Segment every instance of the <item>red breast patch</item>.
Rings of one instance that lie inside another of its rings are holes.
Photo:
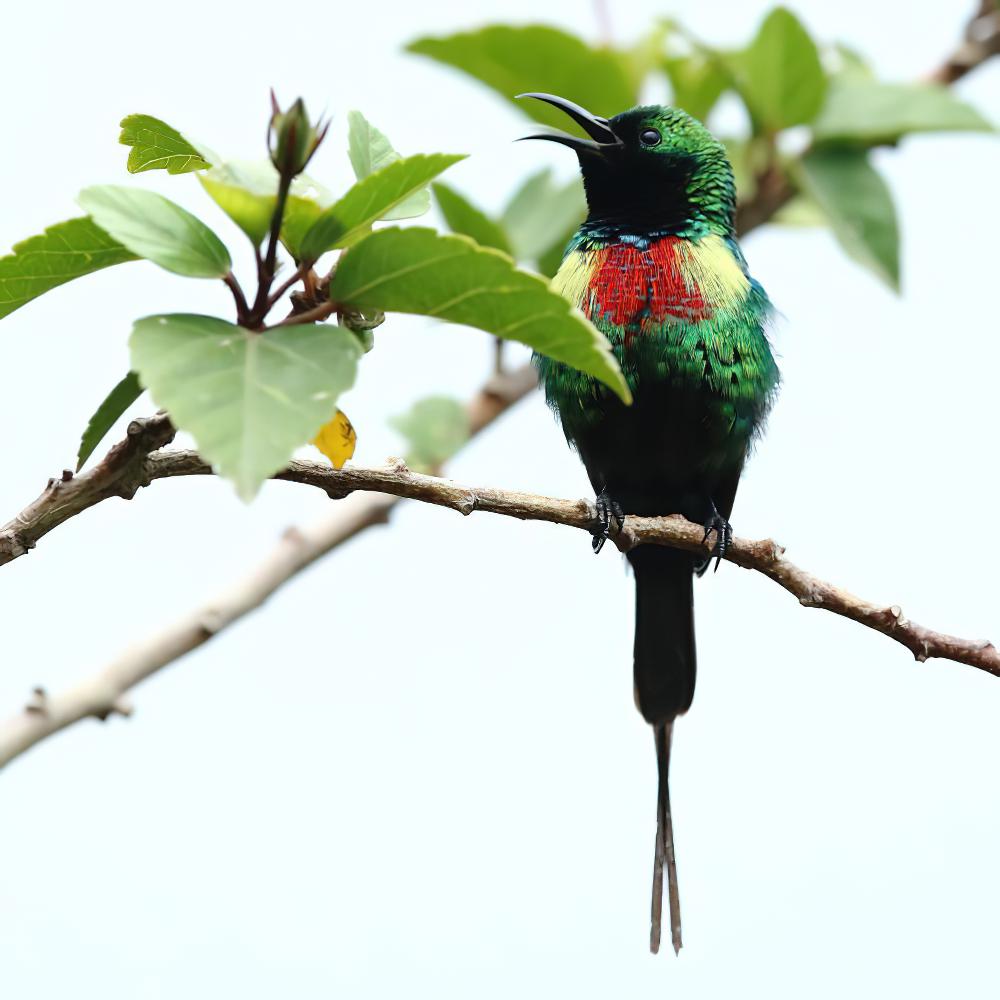
[[[710,317],[712,309],[705,301],[694,279],[684,275],[680,237],[668,236],[644,249],[625,243],[615,244],[598,251],[599,261],[590,283],[592,298],[585,309],[589,318],[595,313],[620,326],[639,323],[648,320],[659,322],[672,318],[689,322],[699,322]]]

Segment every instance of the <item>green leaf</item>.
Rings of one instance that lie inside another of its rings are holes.
[[[661,72],[665,46],[674,29],[673,23],[668,19],[655,19],[651,28],[647,30],[632,44],[618,51],[634,94],[640,93],[649,74]]]
[[[455,233],[468,236],[481,245],[492,247],[511,256],[511,248],[503,227],[487,216],[453,188],[440,182],[432,186],[436,198],[449,228]]]
[[[795,15],[779,6],[769,13],[751,44],[745,51],[730,58],[741,93],[755,119],[769,129],[776,130],[812,121],[821,109],[826,91],[827,82],[816,45]]]
[[[385,134],[371,124],[359,110],[348,111],[348,153],[356,178],[360,180],[401,158],[400,154],[394,149]]]
[[[748,139],[738,138],[723,138],[722,141],[733,171],[736,190],[739,202],[746,202],[754,196],[757,186],[756,173],[757,165],[757,146],[752,138]]]
[[[201,152],[177,131],[163,121],[147,115],[133,114],[124,118],[120,124],[122,130],[119,139],[120,143],[131,147],[126,166],[130,174],[156,169],[164,169],[171,174],[178,174],[206,169],[211,165],[203,156]]]
[[[427,228],[390,229],[371,234],[341,257],[330,287],[330,298],[358,309],[376,309],[432,316],[481,329],[505,339],[517,340],[546,355],[580,369],[610,386],[626,402],[631,395],[607,341],[585,318],[541,278],[516,269],[508,257],[492,249],[480,247],[466,237],[441,235]]]
[[[802,194],[797,194],[792,200],[777,211],[772,218],[772,222],[781,225],[796,227],[818,227],[828,225],[828,219],[826,214],[815,201]]]
[[[813,137],[818,142],[850,142],[870,145],[895,142],[907,133],[941,131],[993,131],[993,126],[972,107],[960,100],[947,88],[931,84],[890,84],[851,77],[832,81],[825,105],[813,125]]]
[[[135,372],[130,371],[109,393],[92,416],[82,436],[78,452],[76,471],[80,470],[114,424],[139,397],[142,393],[143,389]]]
[[[545,169],[530,176],[514,194],[502,214],[500,222],[508,235],[516,260],[535,261],[552,248],[554,242],[558,242],[567,231],[576,228],[586,215],[586,203],[581,182],[576,178],[564,186],[555,184],[550,169]]]
[[[515,191],[501,214],[501,223],[508,234],[513,248],[515,258],[521,260],[534,260],[552,235],[552,229],[543,218],[546,206],[555,188],[551,168],[544,168],[527,177]]]
[[[872,270],[895,290],[899,289],[899,240],[896,214],[890,191],[882,178],[870,164],[865,151],[851,148],[830,148],[811,151],[799,161],[797,171],[799,185],[823,212],[840,244],[850,257]]]
[[[198,176],[203,188],[256,245],[260,244],[269,232],[272,215],[276,206],[279,177],[277,171],[269,161],[227,161]],[[333,199],[327,190],[305,174],[293,180],[286,205],[281,234],[282,241],[293,256],[298,257],[302,237]]]
[[[510,101],[523,92],[548,92],[574,101],[595,114],[610,116],[634,106],[638,98],[624,55],[609,48],[591,47],[577,37],[551,27],[537,25],[520,27],[493,25],[476,31],[435,38],[421,38],[407,45],[408,51],[424,55],[469,74]],[[575,130],[575,125],[561,112],[539,101],[516,101],[521,111],[537,121],[567,130]]]
[[[295,448],[310,441],[337,411],[337,398],[353,384],[362,347],[352,332],[331,325],[311,324],[280,326],[259,334],[206,315],[175,314],[147,317],[136,322],[130,340],[132,364],[157,405],[167,410],[176,426],[192,435],[203,458],[223,476],[231,480],[244,500],[251,500],[264,480],[285,466]]]
[[[257,193],[247,185],[236,180],[232,166],[227,164],[200,175],[199,180],[205,190],[216,203],[256,245],[260,244],[268,233],[277,198],[276,193],[268,195]]]
[[[390,163],[359,181],[332,206],[323,212],[305,235],[302,244],[302,259],[315,260],[327,251],[348,246],[366,234],[374,223],[384,218],[386,214],[415,192],[425,187],[437,176],[450,166],[465,158],[464,154],[419,154]]]
[[[539,273],[550,279],[555,276],[563,260],[570,241],[578,227],[574,226],[564,232],[542,253],[537,257],[536,266]]]
[[[406,461],[411,468],[419,470],[432,470],[443,463],[458,451],[469,437],[469,424],[467,411],[462,403],[450,397],[434,396],[416,402],[408,412],[391,418],[389,422],[408,442]]]
[[[668,56],[662,62],[671,85],[672,103],[703,122],[729,84],[729,79],[717,60],[709,57],[704,51],[697,50],[688,55]]]
[[[348,153],[356,178],[360,180],[402,158],[392,146],[386,135],[373,126],[358,110],[348,112]],[[430,197],[427,189],[422,189],[405,199],[383,216],[386,221],[420,217],[430,209]]]
[[[0,258],[0,319],[45,292],[72,279],[118,264],[138,259],[136,255],[116,241],[89,218],[83,217],[61,222],[46,229],[43,234],[31,237],[15,245],[12,254]]]
[[[141,189],[110,185],[88,187],[78,195],[78,202],[97,224],[134,253],[157,264],[165,269],[188,277],[221,278],[231,270],[231,261],[226,247],[208,227],[193,215],[163,196]]]
[[[875,75],[867,59],[857,50],[842,42],[835,42],[829,54],[830,60],[833,64],[833,74],[842,78],[852,77],[856,79],[872,81]]]

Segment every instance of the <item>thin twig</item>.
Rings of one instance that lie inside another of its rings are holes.
[[[98,672],[58,694],[49,696],[42,688],[36,688],[24,709],[0,725],[0,768],[42,740],[85,718],[105,719],[114,714],[130,714],[132,708],[125,694],[134,686],[213,638],[216,634],[260,606],[287,581],[341,543],[373,525],[385,522],[396,500],[382,497],[350,505],[345,503],[337,518],[311,529],[289,529],[269,556],[250,574],[197,609],[170,624],[166,628],[128,648]]]
[[[305,274],[311,269],[311,265],[307,262],[303,262],[297,268],[294,273],[273,292],[269,297],[267,301],[267,309],[270,310],[291,287],[298,281],[304,278]]]
[[[736,231],[739,236],[743,236],[771,220],[779,210],[789,203],[796,195],[796,190],[784,172],[778,166],[773,166],[756,177],[756,187],[752,197],[738,203],[735,218]]]
[[[956,48],[942,63],[939,67],[927,76],[928,82],[949,85],[959,80],[993,56],[1000,55],[1000,4],[995,0],[981,0],[977,12],[967,23],[962,40]]]
[[[231,270],[224,276],[223,281],[231,291],[235,302],[237,313],[237,322],[241,324],[246,323],[249,312],[249,307],[242,287]]]
[[[280,176],[275,208],[272,216],[266,251],[263,257],[257,254],[258,285],[254,303],[249,316],[249,325],[258,326],[264,321],[268,311],[268,301],[275,274],[277,248],[287,200],[293,178],[290,174],[282,172]]]
[[[600,41],[602,45],[610,47],[614,44],[614,35],[609,7],[607,0],[594,0],[594,9],[595,15],[598,25]]]
[[[264,262],[265,274],[273,280],[275,271],[277,248],[286,205],[293,178],[291,174],[283,172],[280,177],[275,209],[273,213]],[[269,287],[264,292],[263,302],[265,301]]]
[[[284,326],[318,322],[322,322],[341,308],[338,303],[327,301],[301,312],[292,312],[276,326]]]

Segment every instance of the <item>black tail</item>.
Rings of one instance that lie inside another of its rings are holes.
[[[693,557],[688,553],[660,546],[646,545],[633,550],[628,554],[635,573],[636,595],[636,614],[634,648],[634,681],[637,707],[651,725],[671,721],[690,707],[694,694],[696,663],[693,612]]]
[[[695,687],[696,662],[693,615],[693,560],[689,554],[663,547],[641,546],[628,554],[636,575],[636,614],[634,656],[634,678],[636,702],[645,719],[653,726],[658,768],[657,829],[655,845],[650,946],[652,953],[658,952],[660,941],[664,866],[667,871],[671,934],[675,953],[681,949],[681,926],[678,888],[669,795],[669,767],[673,720],[690,707]]]

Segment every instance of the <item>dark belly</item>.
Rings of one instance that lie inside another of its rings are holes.
[[[648,515],[679,513],[703,523],[712,502],[727,518],[752,434],[752,424],[736,412],[730,402],[707,391],[688,391],[648,383],[635,393],[634,405],[626,407],[612,397],[577,415],[565,411],[561,414],[567,438],[577,447],[596,493],[605,490],[629,513]]]

